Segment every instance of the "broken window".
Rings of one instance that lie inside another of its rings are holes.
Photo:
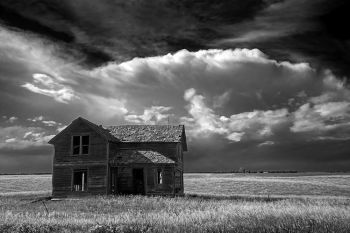
[[[73,154],[80,154],[80,136],[73,136]]]
[[[90,153],[89,152],[89,136],[87,135],[83,135],[85,136],[74,136],[73,135],[72,150],[73,155],[86,154]]]
[[[77,170],[79,171],[74,171],[73,176],[73,191],[86,191],[87,189],[87,170]]]
[[[82,153],[80,154],[88,154],[89,152],[89,136],[85,135],[86,136],[82,136]]]
[[[163,173],[162,169],[158,169],[157,172],[157,184],[162,184],[163,182]]]

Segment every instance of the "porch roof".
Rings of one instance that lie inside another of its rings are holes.
[[[152,150],[120,150],[122,151],[118,151],[116,155],[111,161],[112,164],[132,164],[130,163],[139,164],[173,164],[176,162],[175,161],[156,151]]]

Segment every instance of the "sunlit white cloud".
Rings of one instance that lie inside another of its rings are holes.
[[[235,141],[240,141],[244,139],[248,140],[253,139],[259,139],[271,136],[274,134],[274,129],[288,122],[288,110],[286,109],[259,111],[246,112],[232,115],[228,117],[218,115],[204,103],[204,96],[195,93],[197,92],[193,89],[188,89],[185,93],[184,98],[189,102],[188,111],[191,117],[183,117],[182,119],[184,123],[188,125],[189,132],[194,136],[206,135],[209,136],[213,133],[224,135],[228,140]]]
[[[60,124],[54,121],[50,120],[51,121],[42,121],[43,124],[47,126],[56,126]]]
[[[327,102],[329,103],[317,104],[312,106],[310,103],[305,104],[300,107],[295,113],[295,120],[293,125],[291,128],[292,132],[319,132],[333,130],[338,128],[343,127],[349,128],[350,124],[350,102]]]
[[[47,75],[43,74],[33,74],[33,78],[34,84],[30,83],[23,84],[22,87],[23,87],[35,93],[36,93],[52,97],[53,98],[58,102],[67,103],[74,98],[78,98],[77,97],[72,89],[57,82],[55,82],[53,78]]]
[[[110,97],[106,97],[98,95],[92,94],[85,94],[81,101],[82,102],[86,112],[88,116],[90,116],[92,120],[97,120],[97,121],[109,119],[116,119],[119,117],[124,116],[127,112],[128,114],[128,110],[125,105],[125,100],[118,98]]]
[[[6,118],[8,123],[13,123],[17,121],[18,119],[18,117],[12,116],[7,119],[7,118],[6,116],[5,120]]]
[[[29,118],[27,119],[28,121],[37,122],[39,121],[40,122],[44,120],[44,117],[42,116],[37,116],[33,118]]]
[[[29,118],[26,120],[31,122],[38,123],[39,123],[45,126],[52,127],[56,127],[54,126],[61,127],[62,125],[62,123],[47,119],[47,117],[41,116],[35,116],[37,117]]]
[[[172,114],[167,113],[172,109],[171,107],[157,106],[151,106],[153,107],[144,109],[144,111],[142,115],[130,114],[125,116],[125,120],[128,122],[139,124],[150,124],[169,123],[167,120],[170,120],[169,117],[174,115]]]
[[[287,132],[307,132],[318,127],[329,128],[335,127],[323,122],[330,121],[324,113],[319,115],[318,121],[312,118],[315,114],[310,109],[319,112],[330,106],[336,112],[335,102],[347,102],[349,94],[342,81],[338,80],[328,69],[324,72],[318,72],[306,63],[293,63],[286,61],[275,61],[257,49],[236,49],[234,50],[203,50],[196,52],[182,50],[174,54],[145,58],[136,58],[130,61],[118,64],[114,63],[88,71],[78,70],[79,75],[75,74],[71,83],[67,83],[64,78],[55,78],[42,74],[35,74],[32,82],[41,87],[38,93],[52,96],[55,100],[67,103],[74,100],[77,104],[81,102],[88,116],[97,121],[102,120],[117,119],[132,123],[144,123],[153,124],[164,122],[170,117],[169,111],[173,110],[172,117],[175,122],[185,122],[193,136],[203,135],[202,132],[209,132],[221,135],[231,141],[254,140],[263,140],[274,135],[276,131],[280,132],[282,127]],[[310,107],[308,113],[303,113],[308,106],[319,101],[323,104]],[[183,106],[187,106],[189,117],[182,110]],[[79,87],[72,83],[82,82]],[[154,102],[154,97],[158,97],[158,102]],[[217,113],[217,109],[226,114]],[[184,99],[180,96],[185,92]],[[144,112],[136,115],[135,112]],[[186,88],[193,85],[192,89]],[[84,82],[80,81],[84,76]],[[338,108],[348,106],[343,105]]]
[[[264,140],[275,135],[275,131],[283,131],[295,133],[306,132],[317,127],[330,128],[328,116],[319,112],[328,107],[333,107],[332,114],[338,111],[334,104],[344,102],[341,107],[345,108],[350,95],[344,84],[328,70],[321,72],[315,70],[307,63],[293,63],[286,61],[276,61],[257,49],[243,49],[227,50],[212,49],[193,52],[183,50],[162,56],[137,58],[121,63],[110,63],[90,71],[70,64],[63,69],[57,68],[50,73],[34,73],[32,82],[27,82],[22,86],[35,93],[52,97],[56,101],[72,105],[72,111],[76,107],[81,108],[92,121],[112,123],[116,120],[122,122],[155,124],[167,121],[170,116],[174,123],[185,122],[193,136],[201,136],[203,131],[218,134],[231,141],[254,140]],[[45,126],[59,125],[50,119],[41,120]],[[312,117],[320,115],[317,121]]]
[[[269,146],[271,146],[275,144],[276,143],[272,141],[265,141],[257,145],[260,147]]]
[[[0,149],[5,149],[22,150],[31,147],[36,147],[43,146],[47,145],[48,140],[49,140],[55,135],[49,135],[43,128],[37,127],[29,127],[17,125],[16,126],[4,127],[0,127]]]

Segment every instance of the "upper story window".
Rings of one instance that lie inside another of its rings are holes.
[[[89,137],[88,135],[85,135],[81,136],[73,136],[72,151],[73,155],[85,154],[89,154]]]

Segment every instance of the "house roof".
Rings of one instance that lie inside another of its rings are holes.
[[[109,130],[106,129],[91,122],[81,117],[76,118],[71,124],[64,129],[50,140],[49,141],[48,143],[54,143],[55,140],[62,134],[66,131],[68,131],[71,126],[72,125],[76,122],[81,121],[85,123],[87,125],[93,130],[109,141],[113,141],[117,142],[119,140],[109,133]]]
[[[72,124],[77,121],[82,121],[87,124],[91,128],[102,136],[108,141],[121,142],[181,142],[185,151],[187,151],[186,137],[184,125],[127,125],[113,126],[105,127],[99,126],[81,117],[80,117],[72,122]],[[64,131],[68,129],[69,126],[49,141],[49,143],[53,143],[56,138]]]
[[[183,131],[183,126],[181,125],[124,125],[119,126],[111,126],[107,128],[112,135],[119,140],[125,142],[181,142],[182,135]]]
[[[146,163],[167,164],[174,164],[175,162],[171,159],[160,153],[156,151],[150,150],[122,150],[117,152],[116,156],[112,159],[111,163],[122,163],[126,164],[133,163],[140,163],[144,164]]]
[[[116,138],[111,134],[110,134],[109,130],[104,128],[101,126],[99,126],[85,119],[80,117],[81,120],[88,124],[91,128],[104,137],[108,140],[111,141],[120,141]]]

